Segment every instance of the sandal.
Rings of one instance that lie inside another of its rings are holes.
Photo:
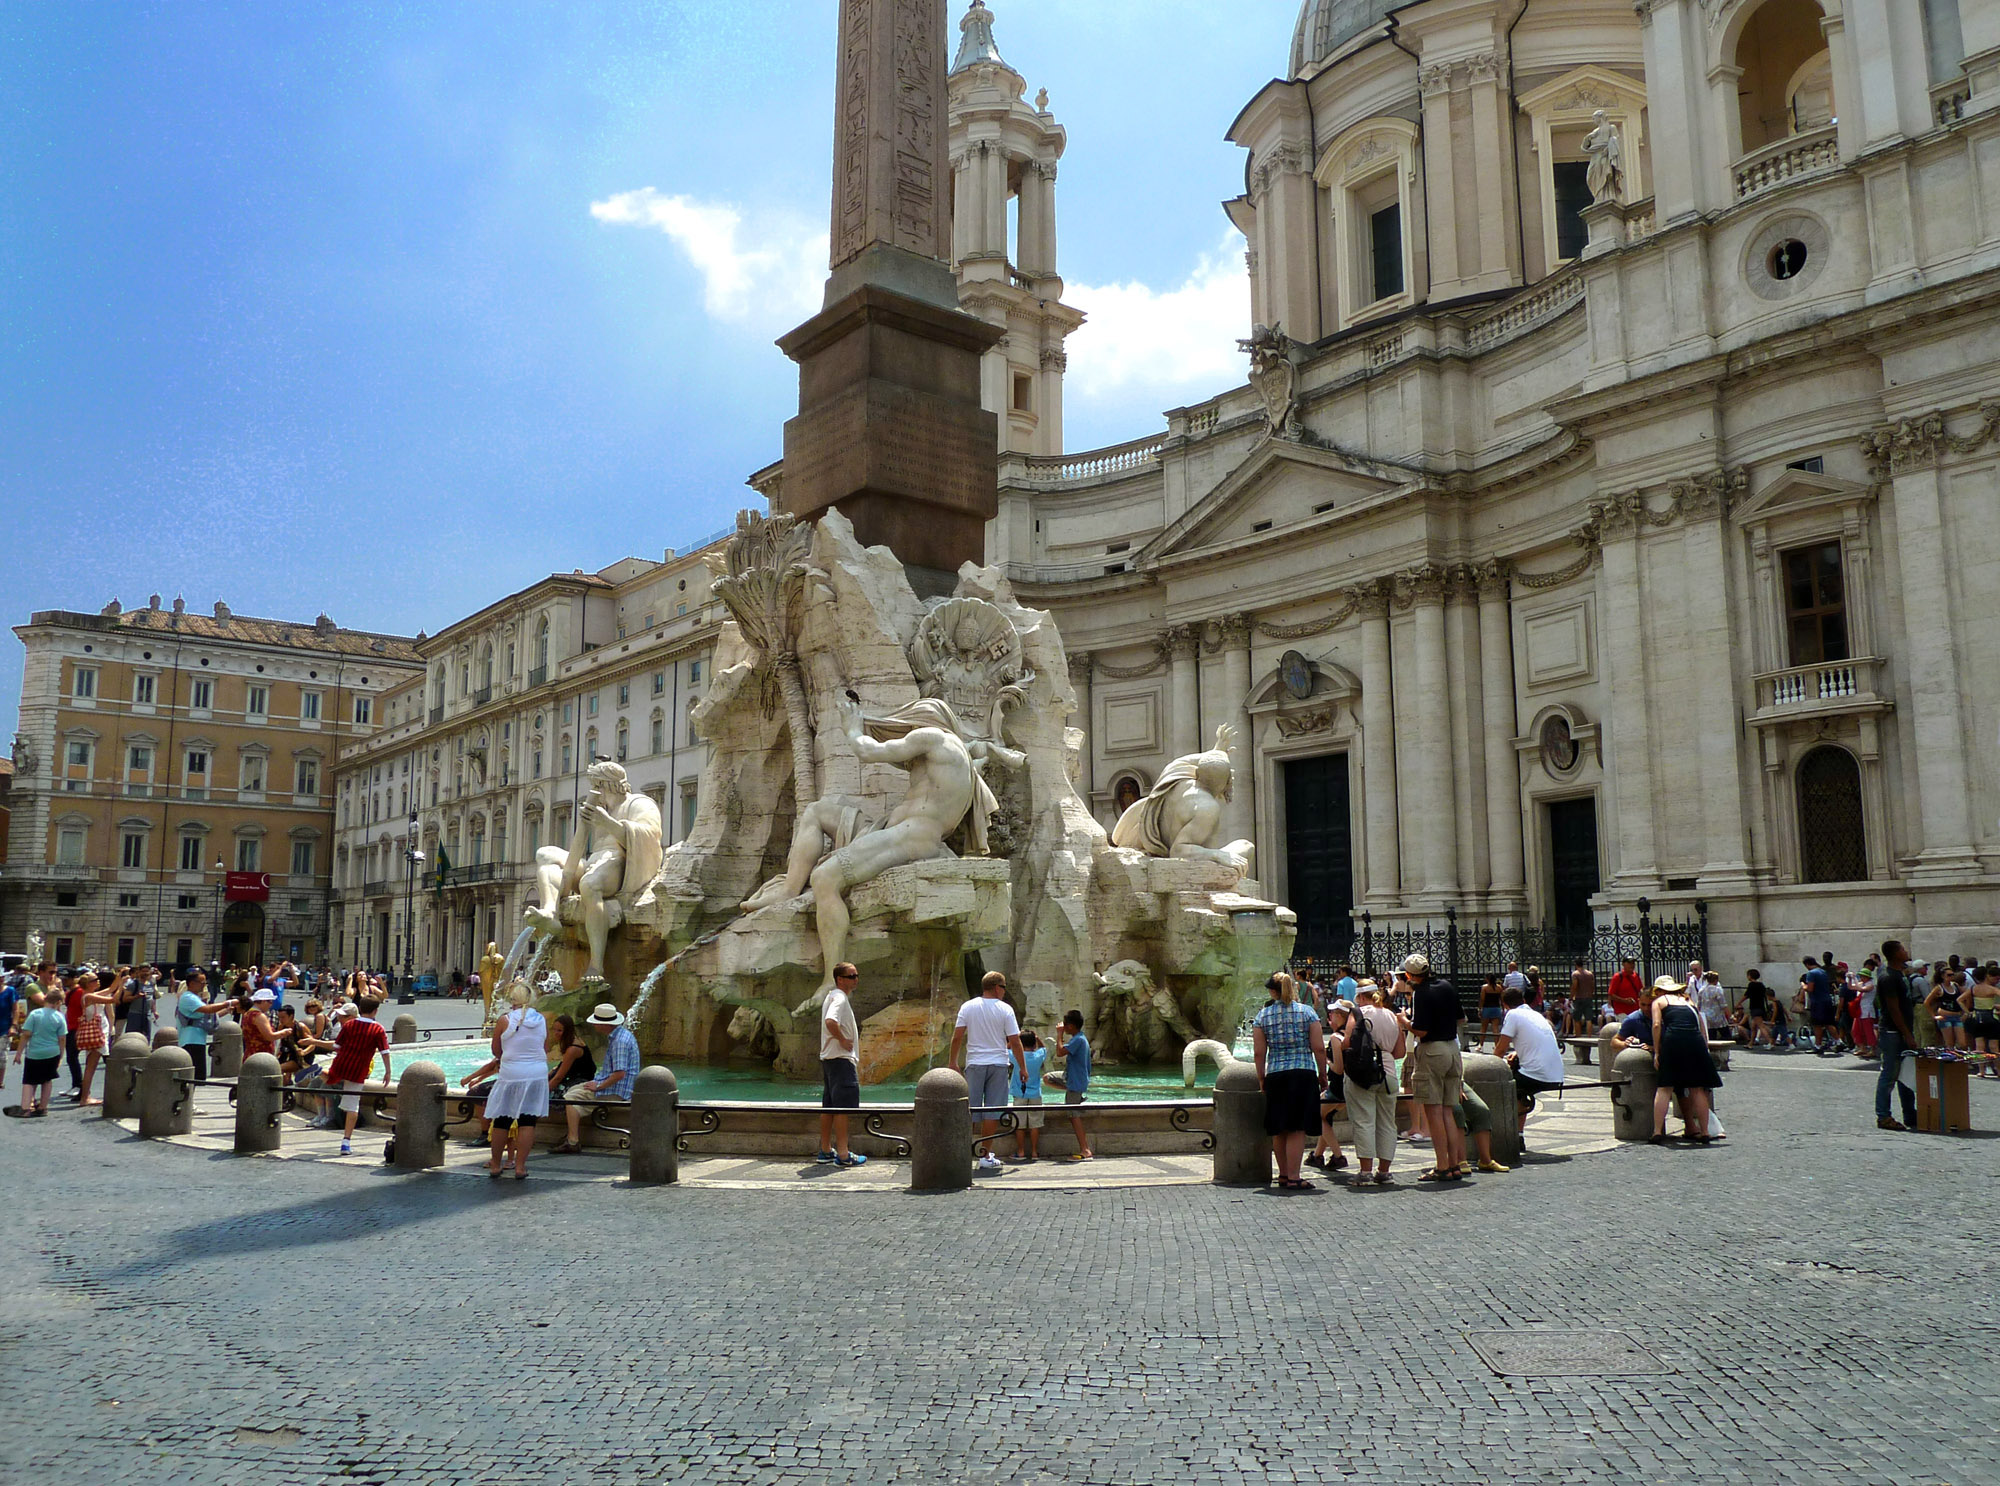
[[[583,1148],[580,1143],[565,1141],[554,1147],[555,1153],[570,1154],[581,1153]]]
[[[1418,1174],[1417,1180],[1421,1182],[1438,1182],[1446,1179],[1445,1174],[1435,1168],[1424,1170]]]
[[[1391,1172],[1382,1169],[1373,1175],[1372,1180],[1375,1185],[1382,1186],[1391,1185]]]

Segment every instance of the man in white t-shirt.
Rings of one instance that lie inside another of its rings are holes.
[[[1000,1161],[990,1148],[990,1141],[998,1136],[998,1112],[1009,1105],[1009,1063],[1017,1065],[1023,1084],[1027,1077],[1025,1053],[1015,1012],[1005,998],[1006,982],[1002,972],[987,972],[981,983],[982,994],[961,1004],[947,1062],[965,1072],[972,1110],[992,1112],[981,1118],[982,1152],[978,1165],[983,1173],[1002,1170]],[[966,1054],[961,1065],[961,1048]]]
[[[1524,1121],[1533,1108],[1536,1093],[1562,1089],[1566,1077],[1560,1042],[1550,1022],[1540,1013],[1526,1005],[1522,991],[1509,987],[1502,996],[1505,1013],[1494,1053],[1508,1061],[1515,1071],[1519,1117]]]
[[[858,982],[858,971],[852,963],[839,962],[832,969],[833,986],[825,992],[821,1007],[821,1064],[824,1084],[817,1161],[851,1168],[865,1164],[867,1157],[849,1152],[848,1110],[859,1108],[858,1032],[850,995]]]

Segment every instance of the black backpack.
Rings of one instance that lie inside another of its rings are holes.
[[[1349,1018],[1349,1028],[1343,1048],[1343,1065],[1346,1078],[1359,1087],[1367,1089],[1380,1085],[1385,1077],[1379,1048],[1370,1024],[1361,1010],[1357,1009]]]

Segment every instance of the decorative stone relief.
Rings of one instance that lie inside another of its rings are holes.
[[[2000,402],[1979,405],[1979,425],[1968,435],[1951,435],[1943,411],[1897,421],[1862,438],[1861,445],[1872,475],[1879,480],[1893,473],[1901,473],[1935,464],[1947,453],[1966,454],[1975,452],[2000,435]]]
[[[1300,713],[1278,713],[1275,717],[1276,726],[1281,738],[1288,740],[1304,737],[1330,733],[1335,724],[1336,710],[1331,705]]]
[[[1280,327],[1259,325],[1253,328],[1251,337],[1238,343],[1239,349],[1251,357],[1249,380],[1263,402],[1268,423],[1274,435],[1282,436],[1294,430],[1298,422],[1295,404],[1297,368],[1292,355],[1293,344]]]

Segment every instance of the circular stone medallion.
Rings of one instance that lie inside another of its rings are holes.
[[[1310,696],[1314,683],[1314,675],[1312,665],[1301,652],[1294,650],[1283,653],[1278,664],[1278,673],[1281,683],[1288,694],[1296,699],[1303,700]]]

